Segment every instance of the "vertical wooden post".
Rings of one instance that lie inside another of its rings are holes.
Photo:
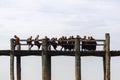
[[[17,58],[16,62],[17,72],[17,80],[21,80],[21,56],[17,56],[16,60]],[[19,45],[16,46],[18,51],[21,50],[21,46]]]
[[[103,57],[103,68],[104,80],[105,80],[105,55]],[[105,38],[103,50],[106,51],[106,38]],[[103,53],[105,54],[107,53]]]
[[[48,40],[47,39],[43,39],[42,42],[42,80],[51,80],[51,55],[50,55],[47,53],[48,49],[48,45],[50,45],[46,43],[48,43]]]
[[[103,67],[104,79],[105,80],[105,56],[103,56]]]
[[[81,80],[81,63],[80,50],[80,43],[79,39],[75,39],[75,80]]]
[[[11,51],[10,52],[10,80],[14,80],[14,49],[15,51],[14,44],[14,39],[11,39],[10,42]]]
[[[110,80],[110,37],[108,33],[106,33],[105,38],[106,38],[105,43],[105,56],[103,58],[104,63],[103,61],[104,64],[104,80]]]

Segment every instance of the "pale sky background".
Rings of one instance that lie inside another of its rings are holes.
[[[15,34],[19,36],[21,39],[25,39],[29,37],[31,35],[34,37],[39,34],[41,39],[42,38],[46,35],[51,38],[52,37],[61,37],[62,35],[67,36],[74,35],[72,36],[80,35],[81,37],[85,36],[83,35],[92,36],[97,39],[105,39],[105,33],[110,33],[111,39],[111,50],[120,50],[119,46],[120,42],[120,37],[119,39],[120,31],[120,1],[118,0],[0,0],[0,34],[1,39],[0,42],[0,50],[7,50],[11,48],[9,48],[10,42],[10,38],[12,38]],[[74,74],[75,70],[74,68],[75,64],[74,57],[66,57],[60,56],[62,57],[52,57],[52,80],[75,80]],[[102,58],[96,57],[82,57],[82,80],[103,80],[103,65]],[[22,80],[42,80],[41,69],[41,57],[32,56],[30,57],[23,57],[22,60]],[[10,75],[9,57],[1,56],[0,59],[0,80],[10,80]],[[111,59],[111,80],[120,80],[120,57],[115,57]]]

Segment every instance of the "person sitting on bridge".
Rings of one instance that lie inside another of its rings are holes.
[[[27,37],[27,43],[29,47],[29,49],[30,51],[33,46],[32,41],[32,37],[31,35],[28,39]]]
[[[58,50],[56,49],[58,44],[56,41],[57,41],[57,38],[53,38],[55,37],[51,38],[50,43],[53,47],[56,52]]]
[[[82,51],[86,51],[86,50],[87,44],[86,46],[87,40],[86,42],[87,39],[85,35],[82,39]]]
[[[80,39],[78,40],[82,39],[78,34],[76,37],[76,39]]]
[[[50,40],[46,35],[45,38],[47,41],[48,46],[50,44]]]
[[[34,41],[34,43],[38,48],[39,51],[41,44],[39,41],[39,35],[37,35]]]
[[[15,43],[14,41],[15,45],[14,43],[14,49],[16,46],[20,46],[20,38],[16,35],[14,35],[15,40],[14,38]]]
[[[47,47],[49,51],[51,49],[50,40],[46,35],[45,38],[46,42],[47,40]]]

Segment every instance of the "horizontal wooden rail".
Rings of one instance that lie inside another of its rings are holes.
[[[18,50],[15,51],[15,56],[41,56],[42,52],[40,49],[40,51],[36,50],[29,50],[31,51],[27,50],[16,51]],[[48,51],[48,54],[52,56],[75,56],[75,52],[73,51]],[[94,56],[103,57],[105,55],[105,51],[80,51],[81,56]],[[0,50],[0,56],[10,56],[10,54],[11,50]],[[120,51],[110,51],[110,55],[111,57],[120,56]]]
[[[98,39],[94,39],[96,40],[91,40],[89,41],[93,41],[104,42],[106,40]],[[71,40],[61,40],[64,41],[75,41],[75,39]],[[20,41],[28,41],[25,39],[20,39]],[[80,39],[80,41],[88,41],[88,40],[84,40]],[[42,39],[39,39],[39,41],[42,41]],[[54,41],[58,41],[60,40],[56,40]],[[34,39],[31,40],[34,41]]]
[[[21,42],[25,41],[26,42],[28,40],[24,39],[20,39],[20,41],[23,41]],[[39,41],[42,41],[42,39],[39,39]],[[35,41],[33,38],[32,41]]]
[[[85,44],[86,46],[89,45],[94,45],[99,46],[103,46],[105,44]],[[19,44],[22,45],[27,45],[29,44],[23,43]],[[73,44],[61,44],[64,45],[75,45]],[[34,45],[36,44],[31,44]],[[51,43],[50,45],[52,45]],[[59,45],[58,43],[57,45]],[[81,43],[80,45],[82,45]]]

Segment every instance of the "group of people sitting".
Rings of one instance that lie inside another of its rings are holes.
[[[76,38],[80,40],[81,40],[81,47],[82,51],[89,50],[96,50],[96,47],[97,43],[93,37],[88,37],[84,36],[82,39],[79,35],[75,36],[77,37],[71,36],[67,38],[66,36],[63,36],[59,38],[58,39],[54,37],[52,38],[51,39],[46,36],[45,37],[44,39],[47,39],[48,43],[47,42],[48,46],[51,46],[55,49],[53,50],[57,50],[57,47],[60,46],[61,46],[61,50],[65,49],[64,50],[66,51],[67,50],[71,51],[72,49],[74,52],[75,44],[75,40]],[[31,36],[28,38],[27,38],[26,42],[29,46],[29,50],[32,50],[30,49],[34,46],[32,45],[36,45],[38,47],[38,51],[39,50],[42,44],[40,41],[39,36],[38,34],[35,38],[36,39],[32,39],[32,36]],[[14,38],[15,43],[15,47],[17,45],[20,45],[20,38],[19,37],[15,35],[14,37],[15,39]],[[32,43],[33,42],[35,43]]]
[[[32,45],[36,45],[38,48],[39,51],[41,44],[39,41],[39,35],[37,35],[34,40],[32,40],[32,36],[31,35],[28,39],[27,37],[27,43],[29,46],[29,50],[32,50],[30,49],[34,46]],[[14,47],[17,47],[15,46],[20,45],[20,38],[16,35],[14,35]],[[34,41],[34,44],[31,42]]]

